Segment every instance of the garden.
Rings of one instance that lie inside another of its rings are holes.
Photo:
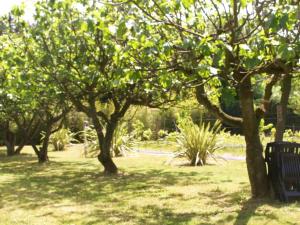
[[[218,1],[183,0],[96,1],[92,0],[37,0],[15,5],[6,13],[0,13],[0,224],[205,224],[299,224],[300,168],[300,153],[297,147],[286,147],[290,143],[300,143],[299,73],[300,69],[300,7],[297,1],[226,0]],[[281,147],[266,155],[265,150],[273,142]],[[290,197],[278,191],[280,186]]]

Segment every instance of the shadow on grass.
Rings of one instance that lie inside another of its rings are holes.
[[[258,218],[262,217],[267,221],[269,221],[264,224],[271,224],[273,220],[278,222],[276,223],[280,223],[280,219],[276,213],[274,213],[274,209],[279,209],[287,207],[289,203],[283,203],[277,200],[275,200],[270,198],[266,198],[264,199],[249,199],[246,201],[242,203],[242,207],[237,216],[235,219],[234,225],[247,225],[252,217],[254,216]],[[288,217],[283,219],[285,220],[281,223],[293,225],[298,224],[299,221],[287,221]],[[273,208],[271,209],[273,210],[260,210],[260,207],[267,207],[265,206]],[[295,202],[295,203],[299,208],[299,203]]]
[[[170,208],[149,203],[147,206],[142,206],[138,208],[133,207],[127,208],[126,203],[135,199],[141,199],[141,201],[146,198],[159,199],[161,194],[167,186],[183,186],[189,184],[191,180],[197,180],[203,183],[210,181],[211,172],[204,173],[200,178],[199,173],[191,171],[187,172],[177,171],[168,172],[161,169],[135,169],[133,174],[124,174],[108,177],[102,175],[100,166],[92,164],[88,161],[77,161],[73,162],[59,161],[52,161],[46,165],[39,165],[36,161],[36,157],[29,155],[19,155],[21,156],[7,157],[0,158],[0,174],[5,177],[0,182],[0,205],[9,205],[18,207],[27,210],[33,210],[41,208],[45,206],[57,207],[62,205],[64,201],[74,202],[79,205],[86,205],[99,204],[118,205],[118,207],[98,209],[94,209],[89,211],[88,215],[83,215],[85,224],[98,224],[111,217],[107,215],[113,215],[110,224],[116,224],[119,222],[130,220],[139,224],[143,223],[148,224],[176,224],[189,221],[197,215],[196,213],[175,213]],[[73,219],[66,218],[63,222],[70,223],[74,223]],[[118,210],[125,207],[126,211]],[[51,214],[52,218],[58,215]]]
[[[100,166],[91,164],[89,161],[63,162],[52,161],[45,165],[41,165],[36,162],[36,157],[22,154],[21,156],[7,157],[0,158],[0,174],[14,175],[14,179],[10,179],[0,183],[0,187],[7,195],[3,194],[4,199],[10,201],[19,201],[19,205],[25,204],[28,208],[42,206],[44,200],[48,202],[54,202],[63,198],[68,198],[80,202],[86,202],[95,200],[95,196],[109,199],[109,194],[121,192],[130,192],[134,195],[144,192],[146,188],[153,189],[162,189],[166,186],[171,185],[184,185],[199,174],[196,172],[169,172],[158,169],[137,170],[132,174],[123,174],[109,177],[102,175]],[[209,180],[210,173],[207,173],[206,176],[198,177],[199,180]],[[9,193],[15,193],[11,196]],[[20,199],[18,196],[22,196]]]
[[[98,224],[106,222],[110,224],[118,224],[128,220],[134,224],[185,224],[192,221],[198,224],[216,224],[213,218],[219,214],[223,215],[217,222],[217,224],[232,224],[238,225],[247,224],[252,216],[266,213],[256,211],[261,205],[268,204],[280,209],[284,205],[279,202],[248,200],[246,193],[250,191],[247,183],[239,184],[240,189],[244,191],[226,193],[217,188],[206,193],[198,192],[200,198],[205,200],[207,204],[215,206],[214,210],[199,209],[186,212],[175,211],[176,206],[162,204],[173,199],[178,203],[190,200],[180,193],[168,193],[164,192],[166,188],[172,186],[181,187],[193,184],[209,185],[215,182],[213,172],[202,170],[201,174],[197,171],[174,170],[170,171],[155,167],[128,169],[129,173],[110,177],[103,176],[100,172],[102,168],[88,160],[74,161],[52,161],[46,165],[39,165],[33,155],[23,155],[12,157],[0,157],[0,174],[5,178],[0,181],[0,207],[7,204],[28,210],[40,209],[45,206],[56,207],[68,207],[68,201],[71,205],[85,205],[92,208],[78,216],[87,224]],[[77,223],[76,219],[70,217],[63,220],[65,224]],[[273,220],[279,219],[271,211],[264,215]],[[149,202],[135,206],[134,201],[146,201],[148,198]],[[55,212],[45,212],[49,215],[61,219]],[[221,178],[218,182],[229,183],[233,181]]]

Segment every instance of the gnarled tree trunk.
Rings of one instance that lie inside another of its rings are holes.
[[[264,197],[269,195],[269,185],[267,175],[265,162],[263,156],[263,146],[262,146],[259,134],[259,120],[256,116],[253,99],[253,95],[250,78],[249,78],[244,81],[239,90],[240,96],[240,102],[243,119],[243,128],[246,144],[246,160],[252,195],[254,197]]]
[[[42,146],[39,148],[34,144],[32,144],[32,146],[38,158],[38,162],[41,163],[45,163],[49,161],[48,154],[49,138],[50,140],[51,130],[52,126],[49,126],[46,131],[42,142]]]
[[[106,131],[104,139],[100,142],[100,154],[98,155],[98,159],[100,163],[104,166],[104,173],[107,174],[116,174],[118,173],[118,169],[114,162],[113,162],[111,154],[111,149],[113,138],[114,133],[117,126],[117,122],[115,121],[111,121],[106,127]]]
[[[111,154],[111,147],[113,139],[114,132],[117,126],[117,121],[111,121],[107,124],[106,129],[105,136],[103,133],[103,129],[98,119],[96,114],[95,114],[93,115],[92,116],[92,120],[97,134],[99,146],[100,148],[100,152],[97,158],[98,158],[99,162],[103,165],[105,174],[109,175],[118,173],[118,169],[115,163],[113,162]]]

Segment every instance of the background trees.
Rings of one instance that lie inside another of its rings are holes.
[[[26,30],[30,27],[26,22],[22,20],[22,9],[15,9],[6,21],[7,23],[7,28],[1,37],[2,39],[1,63],[2,83],[1,103],[2,117],[5,127],[4,131],[8,155],[12,155],[20,153],[25,144],[31,144],[33,147],[39,159],[39,163],[48,161],[47,151],[50,134],[57,130],[56,124],[61,121],[69,110],[70,106],[66,99],[46,74],[36,68],[32,62],[31,53],[36,50],[31,46],[29,40],[25,38]],[[36,140],[43,135],[42,148],[36,148]],[[19,134],[18,146],[15,150],[16,138],[16,133]],[[8,28],[13,27],[14,31]],[[14,132],[12,130],[14,125]]]

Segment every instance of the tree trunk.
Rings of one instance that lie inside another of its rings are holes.
[[[277,106],[277,120],[276,129],[275,140],[276,142],[283,141],[283,137],[286,123],[286,117],[288,102],[291,90],[292,77],[290,74],[286,74],[288,75],[285,75],[282,81],[281,91],[282,93],[280,102]]]
[[[11,156],[15,155],[15,147],[14,143],[12,143],[6,142],[7,154],[7,156]]]
[[[104,169],[104,173],[109,175],[116,174],[118,173],[118,169],[114,162],[113,162],[111,154],[111,148],[113,137],[114,132],[117,126],[117,121],[111,121],[108,124],[107,123],[105,137],[102,130],[102,127],[96,115],[92,115],[93,124],[94,126],[97,134],[100,150],[100,152],[97,158],[98,158],[99,162],[103,165]]]
[[[113,138],[114,133],[117,126],[117,122],[115,121],[111,121],[106,127],[106,131],[104,139],[102,142],[103,143],[99,142],[101,151],[99,155],[98,154],[98,159],[100,162],[104,167],[104,173],[107,174],[116,174],[118,173],[118,169],[114,162],[113,162],[111,154],[111,149]]]
[[[4,136],[4,140],[7,150],[7,156],[11,156],[15,155],[15,147],[16,137],[14,133],[10,131],[9,124],[9,122],[7,122],[4,129],[5,131],[3,132],[5,132]]]
[[[47,128],[44,138],[42,142],[42,146],[39,148],[37,148],[35,144],[32,144],[32,146],[38,158],[38,162],[41,163],[45,163],[49,161],[48,154],[48,149],[49,141],[51,133],[51,127],[52,129],[51,125],[50,128]]]
[[[256,198],[264,197],[269,195],[269,187],[267,175],[265,162],[263,156],[263,146],[262,146],[259,134],[259,121],[256,116],[253,99],[253,95],[250,77],[243,82],[240,88],[240,100],[241,108],[243,119],[243,129],[245,137],[246,145],[246,160],[252,195],[255,199]]]
[[[49,141],[51,133],[52,126],[51,126],[49,127],[48,127],[45,133],[44,138],[42,144],[42,146],[40,148],[38,157],[39,161],[39,163],[44,163],[49,161],[48,155],[48,151]]]
[[[19,144],[15,151],[15,154],[18,155],[19,155],[22,149],[23,149],[25,145],[26,144],[22,142],[22,143]]]
[[[45,163],[49,161],[47,148],[40,148],[39,154],[38,157],[39,163]]]

